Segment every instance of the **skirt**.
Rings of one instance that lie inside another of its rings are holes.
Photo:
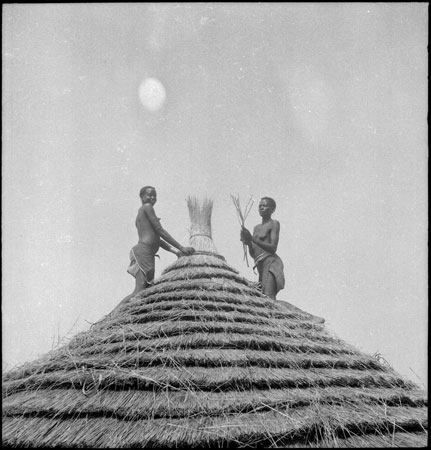
[[[155,261],[155,254],[153,249],[150,245],[143,243],[139,243],[131,249],[129,256],[130,258],[130,263],[127,269],[128,273],[135,277],[140,270],[143,273],[148,283],[154,279]]]

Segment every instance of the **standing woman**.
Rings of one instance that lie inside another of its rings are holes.
[[[184,247],[173,238],[162,226],[159,219],[155,214],[154,206],[157,201],[157,194],[155,188],[151,186],[146,186],[141,189],[139,194],[142,204],[138,211],[135,223],[138,232],[139,242],[130,250],[130,265],[126,271],[135,277],[135,288],[133,292],[122,300],[116,308],[125,303],[132,298],[139,292],[153,283],[155,272],[155,258],[157,251],[161,248],[178,256],[191,255],[195,250],[191,247]],[[174,250],[171,246],[175,247],[178,250]]]
[[[259,283],[264,294],[275,300],[278,292],[284,288],[285,280],[283,271],[284,267],[281,259],[276,253],[279,239],[280,223],[271,217],[276,208],[276,203],[271,197],[263,197],[259,203],[259,213],[262,218],[262,223],[255,226],[253,231],[253,235],[244,227],[241,228],[240,238],[242,242],[248,246],[249,252],[254,261],[259,273]]]

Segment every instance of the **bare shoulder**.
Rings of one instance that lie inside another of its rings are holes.
[[[148,220],[145,218],[147,218],[149,210],[146,207],[151,205],[144,204],[146,205],[141,205],[139,209],[138,210],[137,216],[137,220]]]
[[[280,224],[278,220],[276,220],[272,219],[272,227],[275,229],[280,229]]]
[[[150,212],[153,213],[154,213],[154,209],[152,205],[149,203],[145,203],[140,207],[139,212],[146,213]]]

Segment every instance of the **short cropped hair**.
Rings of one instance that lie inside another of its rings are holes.
[[[147,188],[148,189],[156,189],[152,186],[143,186],[145,187],[141,188],[139,194],[139,195],[141,199],[144,194]]]
[[[274,199],[270,197],[262,197],[261,200],[266,200],[268,202],[269,206],[271,206],[275,211],[276,207],[276,203]]]

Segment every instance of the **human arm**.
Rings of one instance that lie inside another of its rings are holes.
[[[249,250],[253,247],[253,244],[257,246],[268,253],[275,254],[277,250],[279,238],[280,225],[278,221],[273,220],[268,234],[265,234],[265,241],[262,240],[255,236],[255,232],[253,236],[245,227],[242,227],[241,232],[241,239],[245,244],[249,246]],[[253,255],[250,250],[250,254],[252,257]]]
[[[160,247],[171,253],[175,254],[178,258],[182,256],[188,255],[194,253],[194,249],[190,247],[182,247],[181,246],[182,250],[176,250],[169,245],[169,244],[162,240],[160,240]],[[189,252],[191,249],[192,251],[191,253],[186,253],[186,251]]]
[[[163,240],[160,240],[160,247],[169,252],[176,254],[178,257],[181,256],[181,252],[180,251],[175,249],[168,244],[168,243]]]
[[[178,242],[164,229],[160,223],[160,221],[155,214],[154,207],[150,204],[144,204],[142,208],[147,218],[155,232],[163,239],[161,242],[161,247],[168,251],[175,253],[168,244],[170,244],[180,251],[183,254],[188,255],[193,254],[195,250],[191,247],[184,247]]]
[[[255,252],[251,238],[252,237],[250,232],[244,227],[242,227],[240,233],[240,239],[243,243],[245,245],[248,247],[249,253],[252,258],[254,258]]]

